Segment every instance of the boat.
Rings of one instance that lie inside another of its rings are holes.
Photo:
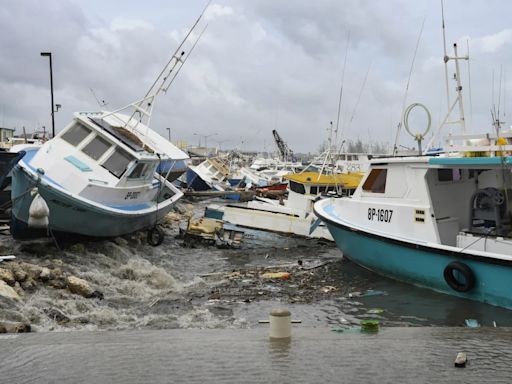
[[[12,170],[12,212],[11,233],[17,238],[51,235],[77,235],[97,238],[114,237],[141,230],[148,229],[148,239],[153,246],[163,241],[163,232],[156,226],[184,194],[168,180],[173,166],[168,167],[167,174],[161,175],[156,171],[166,165],[189,159],[186,154],[149,127],[149,123],[157,96],[168,89],[201,36],[202,32],[186,54],[183,46],[203,15],[204,10],[143,98],[115,111],[77,112],[70,123],[57,135],[40,146],[27,147],[25,155]]]
[[[512,289],[509,283],[512,273],[512,228],[510,218],[512,214],[512,156],[469,157],[458,155],[454,156],[430,156],[377,159],[371,161],[369,170],[351,198],[326,199],[317,202],[314,207],[315,213],[327,226],[338,247],[347,258],[368,269],[392,278],[436,291],[512,309]],[[500,146],[494,146],[494,151],[505,150]],[[512,145],[507,144],[506,151],[512,150]],[[491,150],[491,146],[481,149]]]
[[[229,171],[229,167],[223,158],[209,158],[196,165],[189,165],[187,173],[187,184],[188,188],[197,191],[215,190],[222,191],[229,189],[230,186],[228,181]]]
[[[208,205],[205,210],[205,217],[219,219],[239,226],[295,235],[303,237],[318,238],[332,241],[333,239],[324,223],[317,223],[317,218],[313,212],[313,203],[322,197],[335,195],[339,196],[351,194],[359,184],[362,174],[320,174],[316,172],[305,172],[283,176],[288,182],[288,197],[279,201],[267,198],[261,198],[242,204],[229,204],[225,205],[217,204]]]
[[[449,109],[445,118],[425,151],[421,151],[421,141],[430,127],[430,116],[427,109],[418,103],[413,104],[405,110],[403,123],[408,132],[418,141],[418,152],[416,156],[394,157],[373,159],[361,183],[350,198],[326,199],[315,203],[314,211],[327,226],[337,245],[345,257],[366,268],[382,275],[435,291],[512,309],[512,289],[509,282],[512,277],[512,132],[502,132],[499,118],[493,114],[493,134],[466,134],[458,60],[469,59],[458,55],[454,43],[454,57],[445,56],[445,65],[450,59],[456,62],[457,97]],[[459,102],[459,123],[462,128],[462,134],[447,136],[443,150],[429,156],[431,145],[457,104]],[[407,121],[409,111],[417,105],[427,110],[428,125],[424,135],[409,132]]]

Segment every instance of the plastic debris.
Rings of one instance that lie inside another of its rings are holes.
[[[361,294],[360,297],[365,297],[376,296],[387,295],[387,292],[383,291],[373,290],[367,290],[367,291]]]
[[[378,332],[379,328],[379,321],[377,320],[362,320],[361,323],[361,332],[371,333]]]
[[[457,355],[454,363],[455,367],[464,367],[466,366],[467,358],[466,353],[464,352],[459,352]]]
[[[379,308],[372,308],[367,311],[368,314],[379,314],[384,312],[384,310]]]
[[[329,293],[339,290],[336,287],[332,286],[325,286],[321,288],[321,292],[325,293]]]
[[[267,272],[260,275],[261,278],[268,279],[281,279],[286,280],[290,279],[290,273],[288,272]]]
[[[465,325],[470,328],[476,328],[480,327],[480,326],[479,322],[475,319],[466,319],[465,321]]]

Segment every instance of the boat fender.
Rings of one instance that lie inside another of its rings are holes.
[[[456,291],[461,292],[467,292],[474,288],[476,280],[475,276],[473,272],[470,267],[463,263],[459,262],[453,262],[448,264],[444,270],[444,278],[447,283],[450,287]],[[456,278],[455,272],[459,273],[463,278]]]
[[[29,210],[29,214],[28,223],[29,227],[40,228],[47,228],[49,223],[49,209],[47,203],[39,193],[36,193],[34,198],[30,205]]]
[[[164,233],[163,231],[160,227],[156,226],[148,230],[147,240],[149,244],[153,246],[157,246],[161,244],[163,242],[164,238]]]

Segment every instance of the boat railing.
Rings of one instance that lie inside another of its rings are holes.
[[[475,134],[453,135],[445,136],[445,144],[444,153],[461,153],[466,156],[481,157],[508,156],[512,155],[512,130],[498,134],[500,135],[486,133]]]

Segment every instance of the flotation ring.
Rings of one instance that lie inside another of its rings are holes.
[[[467,292],[474,288],[476,280],[473,272],[470,267],[463,263],[459,262],[452,262],[448,264],[444,270],[444,278],[447,283],[450,287],[456,291],[461,292]],[[461,275],[460,277],[456,276],[455,272]]]

